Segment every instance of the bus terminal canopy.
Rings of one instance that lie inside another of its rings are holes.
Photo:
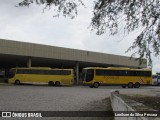
[[[147,67],[147,62],[144,63],[140,65],[138,61],[134,58],[130,59],[130,57],[115,55],[103,53],[94,52],[81,50],[66,48],[38,44],[32,43],[23,42],[15,41],[10,40],[0,39],[0,66],[1,68],[22,67],[37,67],[42,66],[56,68],[74,68],[78,67],[79,70],[79,68],[90,67],[115,67],[113,66],[120,67],[140,68],[144,68]]]

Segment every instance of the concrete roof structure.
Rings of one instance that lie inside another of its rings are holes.
[[[10,66],[13,67],[17,66],[19,67],[23,66],[24,68],[28,62],[28,59],[31,59],[32,66],[41,66],[60,67],[64,67],[70,68],[74,67],[78,62],[80,68],[81,67],[93,67],[95,66],[100,67],[119,66],[123,67],[124,66],[126,67],[143,68],[147,67],[147,62],[143,64],[139,65],[139,62],[134,58],[130,59],[130,57],[115,55],[103,53],[94,52],[81,50],[66,48],[58,47],[54,46],[44,45],[32,43],[23,42],[0,39],[0,63],[1,63],[0,67]]]

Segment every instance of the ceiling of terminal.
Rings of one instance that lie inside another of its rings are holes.
[[[44,67],[61,68],[73,68],[75,67],[77,63],[79,63],[79,67],[81,68],[86,67],[105,67],[114,66],[112,65],[100,64],[96,63],[82,62],[75,61],[63,60],[53,59],[45,58],[31,57],[31,66],[34,67]],[[3,68],[21,67],[27,67],[27,65],[28,57],[26,56],[20,56],[14,55],[0,54],[0,67]]]

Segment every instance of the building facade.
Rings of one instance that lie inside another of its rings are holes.
[[[147,62],[144,63],[140,65],[138,61],[134,58],[130,59],[130,57],[115,55],[103,53],[89,51],[81,50],[66,48],[58,47],[54,46],[44,45],[32,43],[23,42],[15,41],[10,40],[0,39],[0,68],[7,69],[14,67],[42,67],[63,68],[72,68],[75,70],[75,74],[77,83],[79,82],[79,72],[81,72],[81,69],[85,67],[114,67],[112,66],[121,67],[139,68],[143,68],[147,67]]]

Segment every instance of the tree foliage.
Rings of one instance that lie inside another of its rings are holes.
[[[105,33],[105,31],[108,27],[110,30],[112,35],[116,34],[118,29],[118,24],[120,20],[124,20],[126,24],[127,25],[123,28],[129,32],[133,31],[139,27],[143,27],[143,31],[139,34],[132,45],[127,51],[133,50],[134,48],[135,52],[131,55],[133,56],[137,53],[139,55],[140,59],[144,57],[148,59],[150,64],[152,62],[151,59],[151,53],[155,55],[155,56],[159,55],[160,47],[160,1],[158,0],[98,0],[95,4],[94,11],[94,15],[92,21],[92,27],[97,30],[97,34],[101,35],[101,34]]]
[[[19,3],[17,7],[19,6],[23,7],[21,6],[28,6],[28,7],[32,4],[43,5],[45,6],[44,9],[49,8],[51,8],[53,6],[56,13],[57,14],[53,16],[58,17],[59,17],[60,13],[61,14],[65,17],[68,17],[72,19],[77,15],[77,10],[78,6],[82,5],[83,7],[84,5],[82,1],[83,0],[23,0],[23,1]]]
[[[160,51],[160,0],[98,0],[94,2],[93,15],[91,23],[92,30],[96,30],[97,35],[101,35],[105,33],[108,28],[113,36],[114,35],[119,32],[118,31],[119,24],[121,21],[125,21],[125,25],[124,29],[129,33],[140,27],[143,28],[142,32],[139,34],[135,40],[132,45],[127,51],[136,51],[131,55],[133,56],[137,54],[139,55],[140,61],[141,63],[142,58],[146,58],[150,61],[148,62],[151,63],[151,53],[155,56],[159,55]],[[83,5],[83,0],[24,0],[18,5],[21,6],[28,6],[33,3],[39,4],[37,5],[43,4],[47,7],[53,6],[58,9],[57,10],[57,15],[63,14],[64,17],[68,16],[72,18],[74,18],[77,14],[77,10],[78,6]]]

